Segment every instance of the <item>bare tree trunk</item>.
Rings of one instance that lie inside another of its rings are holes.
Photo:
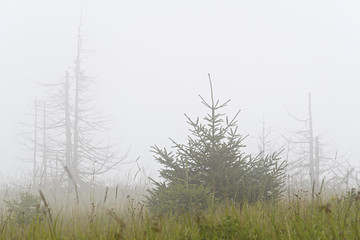
[[[318,135],[315,139],[315,184],[318,189],[320,186],[320,146],[319,139]]]
[[[80,56],[81,52],[81,25],[80,23],[78,30],[77,57],[76,55],[75,77],[75,100],[74,121],[74,140],[73,159],[71,169],[73,175],[75,179],[75,181],[79,181],[80,177],[78,172],[79,160],[79,91],[80,87],[81,69],[81,60]]]
[[[260,136],[259,134],[259,139],[260,141],[258,147],[262,158],[266,158],[264,157],[268,154],[271,155],[272,153],[272,147],[269,145],[273,142],[269,139],[269,137],[271,133],[271,130],[266,124],[264,117],[262,121],[261,120],[262,126],[262,130]]]
[[[71,129],[70,110],[70,99],[69,91],[70,89],[69,76],[68,72],[66,72],[65,81],[65,123],[66,133],[66,137],[65,142],[66,140],[65,147],[65,158],[66,166],[70,167],[68,168],[70,169],[72,168],[71,163],[72,148]]]
[[[47,154],[46,137],[46,103],[44,100],[43,105],[43,172],[44,180],[43,184],[46,185],[47,183]]]
[[[315,179],[314,172],[314,148],[313,129],[313,121],[312,117],[311,100],[311,93],[309,93],[309,162],[310,174],[310,178],[312,193],[312,198],[314,198]]]
[[[262,147],[261,152],[263,153],[261,153],[263,158],[265,157],[266,145],[266,136],[264,135],[266,135],[265,131],[266,133],[265,125],[265,121],[263,118],[262,127],[262,132],[261,141]]]
[[[34,130],[34,140],[33,157],[33,180],[32,178],[33,184],[33,189],[35,190],[37,186],[36,176],[37,174],[37,103],[36,98],[34,102],[35,113]]]

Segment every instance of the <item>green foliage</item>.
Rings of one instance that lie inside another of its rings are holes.
[[[37,218],[41,215],[45,214],[45,208],[42,206],[40,206],[41,201],[40,197],[37,196],[31,193],[25,192],[20,192],[18,198],[19,199],[9,201],[5,200],[5,203],[7,208],[11,215],[13,220],[18,224],[23,225],[27,225]]]
[[[157,214],[163,214],[171,212],[175,212],[179,213],[184,212],[192,212],[200,210],[204,210],[208,208],[211,202],[211,190],[202,186],[180,184],[174,184],[167,186],[162,183],[157,183],[157,191],[156,195],[152,190],[149,190],[153,197],[148,197],[147,202],[148,206]],[[176,208],[173,207],[176,206]]]
[[[279,163],[279,153],[266,156],[260,154],[255,157],[245,154],[243,150],[245,146],[243,143],[244,137],[238,133],[237,118],[240,111],[231,119],[219,110],[227,106],[228,101],[222,104],[214,100],[212,87],[210,80],[211,92],[211,103],[206,102],[201,96],[202,104],[210,111],[200,122],[199,118],[193,120],[185,114],[187,122],[190,126],[190,133],[186,144],[180,144],[171,139],[174,151],[169,151],[165,148],[161,149],[156,145],[152,147],[155,159],[164,166],[160,171],[160,175],[165,181],[161,183],[154,181],[155,188],[149,192],[148,203],[150,209],[156,212],[160,209],[167,209],[171,206],[175,209],[183,209],[183,204],[192,198],[192,204],[201,195],[200,199],[204,199],[209,195],[207,191],[199,192],[199,188],[210,190],[213,198],[220,201],[229,200],[237,202],[247,201],[251,202],[274,199],[280,196],[284,181],[284,165]]]
[[[209,218],[210,219],[202,218],[197,220],[197,223],[199,231],[200,239],[241,239],[240,237],[239,230],[241,229],[240,222],[238,218],[235,218],[229,215],[223,217],[218,221],[213,221],[213,219]]]
[[[7,220],[8,216],[0,211],[0,240],[7,239],[133,239],[265,239],[360,239],[360,199],[346,198],[326,200],[318,198],[313,201],[300,197],[288,198],[277,203],[262,201],[252,204],[245,203],[240,206],[233,204],[219,204],[198,214],[191,214],[185,212],[152,218],[144,211],[139,211],[135,213],[115,209],[99,208],[95,209],[96,218],[89,218],[89,210],[82,209],[61,210],[52,224],[47,221],[39,221],[35,218],[29,225],[19,225]]]

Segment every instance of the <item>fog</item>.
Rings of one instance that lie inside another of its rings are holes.
[[[19,160],[20,147],[18,143],[21,127],[18,121],[32,121],[28,114],[31,110],[34,99],[44,97],[44,90],[38,83],[53,83],[64,77],[65,71],[73,68],[76,54],[77,32],[81,15],[86,48],[92,52],[84,61],[83,69],[97,81],[96,105],[103,110],[104,116],[110,119],[108,137],[119,144],[120,152],[125,153],[130,147],[129,160],[133,160],[140,156],[139,164],[152,176],[156,176],[159,167],[155,162],[150,151],[150,146],[170,147],[169,137],[182,142],[188,133],[184,112],[193,118],[204,115],[205,110],[200,101],[199,94],[206,99],[210,98],[208,73],[211,74],[216,98],[223,100],[232,99],[225,111],[231,116],[241,109],[238,119],[240,133],[250,136],[245,141],[251,153],[257,150],[256,138],[260,132],[262,118],[272,129],[272,136],[278,147],[282,145],[282,136],[301,128],[288,113],[303,119],[307,117],[308,92],[312,93],[312,104],[315,134],[325,134],[325,139],[331,148],[346,156],[353,165],[359,166],[360,152],[359,136],[360,132],[359,92],[360,68],[360,2],[353,0],[316,0],[290,1],[286,0],[226,1],[99,1],[38,1],[13,0],[0,2],[0,140],[1,166],[0,173],[3,178],[22,176],[23,170],[31,169],[31,165]],[[133,166],[125,165],[119,173],[124,174]]]

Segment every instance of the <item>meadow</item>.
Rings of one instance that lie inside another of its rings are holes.
[[[115,198],[115,189],[106,190],[103,196],[94,202],[80,195],[80,202],[75,201],[66,207],[54,202],[49,195],[45,194],[40,200],[39,206],[32,216],[30,221],[25,222],[18,218],[4,206],[1,208],[0,223],[0,239],[155,239],[360,239],[360,195],[354,191],[348,193],[342,196],[318,196],[313,200],[304,193],[285,197],[276,202],[266,201],[261,201],[251,204],[246,203],[238,204],[231,202],[226,202],[215,204],[205,211],[199,211],[195,209],[185,212],[173,212],[162,216],[151,214],[139,195],[137,199],[123,193]]]

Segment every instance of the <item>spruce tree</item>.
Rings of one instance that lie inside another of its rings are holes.
[[[237,117],[240,112],[239,110],[232,119],[220,111],[226,107],[230,100],[222,103],[217,99],[215,102],[211,80],[209,76],[211,95],[211,102],[209,103],[200,96],[202,104],[208,109],[209,113],[200,121],[199,116],[195,121],[185,114],[187,122],[190,126],[190,133],[186,144],[181,144],[171,139],[173,151],[169,151],[165,148],[160,148],[156,145],[151,148],[156,161],[164,166],[159,172],[163,182],[158,182],[152,179],[154,186],[147,199],[148,206],[155,212],[161,213],[172,210],[188,210],[192,208],[206,208],[210,203],[226,201],[244,202],[242,201],[254,202],[260,200],[276,199],[281,194],[284,181],[284,163],[278,164],[280,160],[278,152],[265,156],[261,153],[254,157],[244,152],[245,145],[242,141],[246,138],[238,133]]]

